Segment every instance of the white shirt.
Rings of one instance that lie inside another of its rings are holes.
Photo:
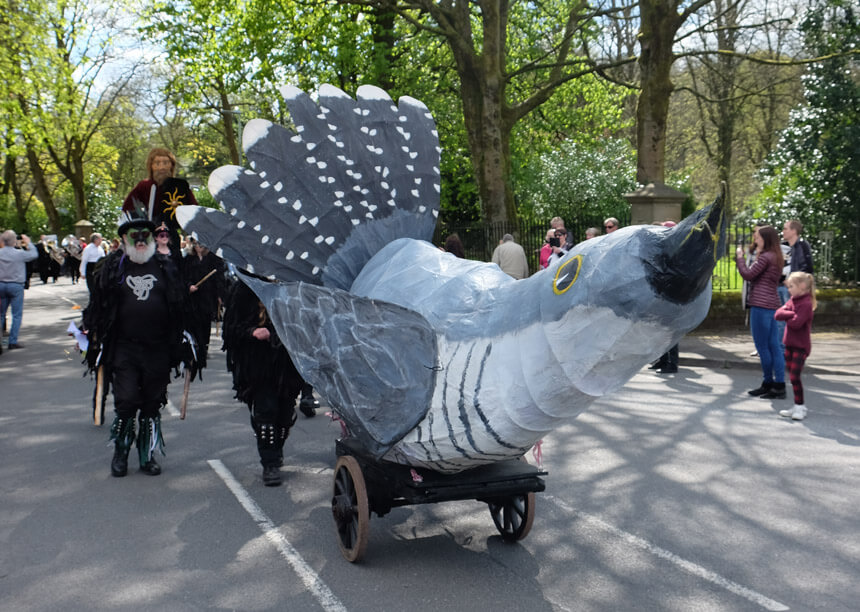
[[[94,242],[90,242],[84,249],[81,256],[80,273],[81,277],[86,277],[86,268],[88,263],[95,262],[105,256],[104,252],[100,245],[96,245]]]

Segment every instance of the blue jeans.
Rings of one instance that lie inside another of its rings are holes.
[[[18,334],[20,329],[23,309],[24,287],[23,283],[7,282],[0,281],[0,301],[2,301],[2,312],[0,312],[0,316],[4,322],[5,320],[8,307],[11,303],[12,313],[12,322],[8,339],[9,344],[18,344]]]
[[[763,379],[765,383],[784,383],[785,358],[778,337],[777,321],[773,317],[775,310],[752,306],[750,310],[750,326],[755,346],[759,356],[763,373]]]
[[[781,305],[784,305],[790,297],[790,293],[785,285],[779,284],[777,288],[778,297],[779,297]],[[777,321],[778,334],[778,338],[781,347],[784,353],[785,347],[783,341],[786,322],[784,321]]]

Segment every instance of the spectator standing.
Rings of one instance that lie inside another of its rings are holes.
[[[552,252],[548,260],[547,266],[551,267],[565,255],[573,246],[571,242],[568,239],[569,234],[565,228],[555,229],[555,235],[554,239],[550,244]]]
[[[492,262],[497,264],[504,272],[518,280],[528,277],[529,273],[527,259],[523,247],[515,242],[512,234],[505,234],[500,243],[494,250],[492,257]]]
[[[802,421],[808,413],[805,405],[803,388],[800,376],[805,360],[811,352],[811,326],[816,305],[814,277],[808,273],[796,270],[788,276],[786,283],[790,296],[789,300],[775,312],[775,319],[785,322],[785,334],[783,340],[785,347],[785,360],[793,390],[794,406],[790,409],[780,410],[780,416]]]
[[[608,217],[604,222],[604,228],[607,234],[611,233],[615,231],[619,228],[619,223],[617,219],[613,217]]]
[[[565,253],[574,247],[574,242],[572,233],[567,231],[563,219],[560,217],[554,217],[550,222],[551,227],[556,230],[563,230],[565,240],[562,242],[561,247]]]
[[[38,258],[38,253],[35,247],[31,245],[29,237],[21,235],[21,248],[16,248],[18,241],[17,233],[11,229],[0,234],[0,303],[0,320],[5,321],[7,309],[11,305],[12,313],[12,323],[9,330],[8,345],[9,350],[23,348],[18,341],[18,337],[22,321],[23,312],[24,290],[26,278],[26,264]]]
[[[462,242],[457,234],[455,233],[448,236],[442,249],[443,250],[459,258],[465,258],[465,251]]]
[[[550,228],[547,232],[544,243],[539,252],[539,264],[541,269],[545,269],[548,265],[549,258],[552,254],[552,246],[555,236],[555,229]]]
[[[759,357],[763,374],[762,384],[756,389],[749,391],[750,395],[762,397],[766,399],[784,399],[786,395],[784,377],[785,360],[780,344],[774,313],[780,306],[777,289],[783,266],[783,259],[778,235],[775,229],[769,226],[760,227],[755,237],[757,257],[751,268],[747,266],[744,259],[744,250],[738,246],[736,253],[736,263],[739,274],[751,283],[747,302],[750,307],[750,325],[753,338]]]
[[[788,289],[785,284],[788,276],[795,271],[801,271],[810,274],[814,272],[811,250],[809,244],[801,238],[803,227],[802,223],[795,218],[784,223],[782,235],[783,239],[782,247],[784,256],[783,274],[778,289],[781,304],[785,304],[790,296]],[[782,342],[785,329],[785,323],[782,319],[778,321],[779,336]]]
[[[102,246],[102,234],[95,232],[90,236],[90,242],[82,251],[79,269],[81,278],[85,279],[90,294],[92,294],[93,288],[93,272],[98,261],[106,255]]]
[[[788,243],[790,249],[790,253],[785,263],[784,269],[787,277],[791,272],[800,271],[805,272],[808,274],[814,274],[814,268],[810,246],[801,236],[803,229],[802,223],[796,219],[792,219],[785,223],[783,229],[783,240]]]
[[[586,240],[594,238],[600,235],[600,231],[598,228],[594,227],[588,227],[585,232],[585,236]]]

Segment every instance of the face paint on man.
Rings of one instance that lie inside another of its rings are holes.
[[[123,237],[126,252],[129,258],[133,263],[140,264],[146,263],[155,254],[156,245],[151,232],[147,229],[130,229]]]

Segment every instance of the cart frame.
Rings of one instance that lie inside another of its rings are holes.
[[[337,460],[333,486],[332,509],[342,554],[350,563],[362,559],[368,540],[370,511],[382,517],[395,507],[460,500],[474,499],[488,504],[492,518],[503,539],[511,542],[523,539],[531,529],[535,508],[535,493],[546,490],[543,478],[547,473],[529,464],[522,458],[505,460],[465,470],[454,475],[378,460],[372,457],[351,437],[336,441]]]

